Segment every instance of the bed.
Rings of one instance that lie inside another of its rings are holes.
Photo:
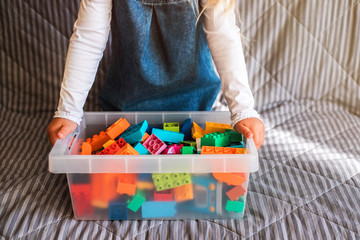
[[[242,21],[241,26],[245,44],[245,52],[251,87],[254,93],[256,106],[266,124],[266,138],[263,146],[259,151],[260,170],[251,175],[244,219],[239,220],[117,221],[76,221],[73,216],[66,176],[62,174],[53,174],[48,171],[48,154],[51,148],[46,135],[46,128],[57,105],[68,43],[79,5],[79,1],[67,0],[1,0],[0,5],[1,61],[0,82],[0,239],[242,239],[360,239],[360,41],[360,2],[353,0],[342,1],[330,0],[240,0],[238,4]],[[96,79],[85,106],[85,111],[99,111],[97,97],[99,88],[103,84],[109,53],[107,48]],[[221,93],[214,107],[215,111],[227,109]]]

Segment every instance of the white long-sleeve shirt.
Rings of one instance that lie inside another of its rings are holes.
[[[112,4],[112,0],[81,0],[78,18],[74,25],[74,31],[70,41],[65,67],[63,81],[61,87],[59,105],[54,117],[59,117],[71,120],[79,124],[83,115],[83,108],[89,91],[94,81],[98,66],[107,43],[110,30]],[[254,99],[249,85],[248,78],[240,35],[240,31],[236,24],[235,12],[233,10],[224,12],[225,4],[225,0],[215,9],[210,6],[204,11],[203,22],[203,28],[206,35],[210,51],[218,73],[222,83],[222,89],[231,114],[231,120],[232,126],[242,119],[253,117],[259,118],[258,113],[254,109]],[[202,0],[201,4],[204,6],[208,0]]]

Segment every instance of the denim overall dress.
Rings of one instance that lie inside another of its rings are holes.
[[[113,0],[113,7],[111,27],[112,31],[112,55],[106,81],[99,97],[100,104],[105,111],[189,111],[210,110],[220,89],[221,83],[213,68],[212,61],[205,34],[202,28],[201,19],[196,25],[197,13],[195,5],[197,0]]]

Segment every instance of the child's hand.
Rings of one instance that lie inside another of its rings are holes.
[[[253,138],[255,143],[256,148],[258,149],[262,146],[264,139],[265,132],[265,128],[263,122],[257,118],[248,118],[242,120],[235,124],[234,129],[245,137],[248,138]]]
[[[54,118],[48,126],[47,128],[47,132],[51,145],[53,146],[58,138],[61,139],[62,139],[66,136],[71,133],[76,129],[77,125],[76,123],[70,120],[62,118]]]

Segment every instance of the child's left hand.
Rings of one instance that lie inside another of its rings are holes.
[[[264,139],[265,131],[265,127],[263,123],[260,119],[256,118],[247,118],[242,120],[235,124],[234,129],[245,137],[248,138],[253,138],[255,143],[256,148],[258,149],[262,146]]]

